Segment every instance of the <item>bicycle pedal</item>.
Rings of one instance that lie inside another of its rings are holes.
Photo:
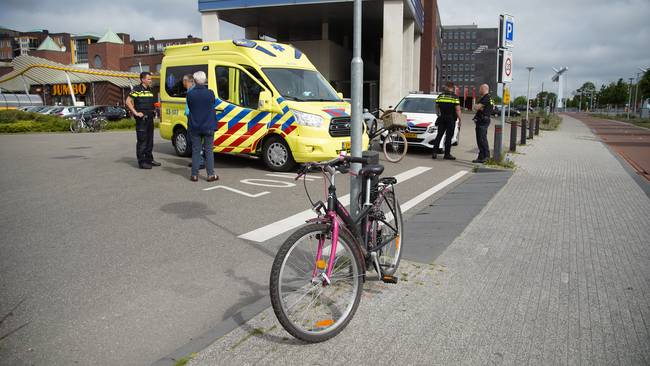
[[[384,275],[382,277],[382,281],[385,283],[397,284],[398,280],[399,280],[398,277],[394,276]]]

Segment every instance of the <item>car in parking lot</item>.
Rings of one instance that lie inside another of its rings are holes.
[[[426,94],[412,93],[403,98],[394,109],[406,115],[408,127],[404,134],[407,139],[409,146],[420,146],[433,149],[433,140],[437,137],[438,129],[435,123],[438,117],[435,101],[439,94]],[[459,135],[460,125],[457,121],[452,140],[452,144],[457,146],[459,139]],[[438,148],[444,148],[444,136],[440,141]]]
[[[82,117],[87,119],[101,116],[106,117],[107,120],[112,121],[119,120],[127,117],[128,115],[125,109],[118,106],[113,106],[99,105],[97,106],[91,106],[84,108],[77,112],[66,115],[65,114],[65,118],[72,119],[77,119]]]

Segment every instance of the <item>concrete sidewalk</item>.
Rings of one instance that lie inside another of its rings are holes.
[[[361,304],[353,321],[340,335],[323,344],[306,345],[296,341],[283,330],[270,308],[194,356],[189,365],[276,364],[407,364],[411,365],[560,364],[640,365],[650,363],[650,200],[612,155],[581,122],[566,116],[559,132],[545,132],[515,157],[518,168],[513,176],[463,232],[432,264],[404,262],[400,268],[402,281],[396,286],[368,280]]]

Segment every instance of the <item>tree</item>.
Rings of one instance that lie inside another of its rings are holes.
[[[640,100],[644,100],[646,98],[650,98],[650,70],[649,70],[645,72],[643,76],[639,82],[638,90],[639,98]]]
[[[527,104],[527,100],[525,96],[519,96],[514,99],[513,104],[515,106],[524,106]]]
[[[596,88],[593,82],[589,81],[587,82],[586,82],[579,88],[576,90],[579,94],[582,91],[595,91],[596,89]]]
[[[599,94],[599,105],[614,105],[618,106],[627,104],[628,100],[629,92],[629,84],[624,82],[622,78],[620,78],[617,83],[611,83],[607,86],[603,85]]]

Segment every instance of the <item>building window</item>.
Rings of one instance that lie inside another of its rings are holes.
[[[159,63],[157,63],[155,69],[156,73],[160,73],[161,68],[161,64]]]
[[[460,61],[464,61],[464,54],[459,54],[459,59]]]
[[[465,33],[464,32],[460,32],[460,39],[465,39]]]
[[[475,31],[471,33],[471,37],[472,39],[476,39],[476,32]]]
[[[94,64],[95,68],[102,68],[102,60],[100,56],[99,55],[95,55],[94,60]]]
[[[471,71],[475,71],[475,64],[471,64]]]
[[[162,52],[164,48],[164,44],[160,43],[156,44],[156,51],[158,52]]]

